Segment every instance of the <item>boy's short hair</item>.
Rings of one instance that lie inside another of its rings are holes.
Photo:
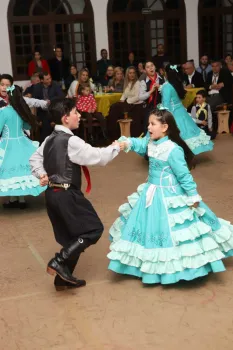
[[[9,80],[11,84],[12,86],[13,84],[13,77],[11,75],[7,74],[1,74],[0,77],[0,81],[4,80],[2,79]]]
[[[52,100],[50,105],[49,106],[48,110],[51,122],[53,122],[58,125],[61,125],[62,123],[62,119],[66,114],[68,117],[73,108],[76,108],[76,101],[75,99],[65,98],[56,98]]]
[[[205,90],[200,90],[196,93],[196,97],[197,95],[201,95],[203,98],[207,98],[207,94]]]

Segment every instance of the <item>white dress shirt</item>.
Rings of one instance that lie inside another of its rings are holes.
[[[220,74],[214,74],[213,72],[212,83],[212,84],[216,84],[218,83],[219,75]],[[219,94],[219,90],[211,89],[210,88],[209,95],[218,94]]]
[[[71,162],[82,166],[83,165],[89,166],[94,165],[104,166],[112,160],[119,154],[120,150],[119,146],[113,146],[111,145],[105,148],[96,148],[86,143],[81,139],[73,134],[71,130],[67,128],[62,125],[56,125],[55,128],[56,131],[62,131],[71,135],[68,142],[68,156]],[[49,136],[48,136],[42,144],[31,157],[29,161],[30,163],[32,173],[35,177],[40,178],[40,175],[46,174],[46,172],[43,165],[44,157],[43,155],[44,147]]]
[[[195,73],[195,69],[194,72],[190,75],[188,75],[189,84],[194,85],[192,83],[192,79]]]
[[[145,82],[145,80],[141,80],[140,82],[139,93],[139,100],[142,101],[146,101],[150,96],[150,91],[147,92],[147,85],[146,85],[150,79],[147,75],[146,80]],[[157,74],[156,84],[159,84],[159,77],[161,80],[161,77]]]

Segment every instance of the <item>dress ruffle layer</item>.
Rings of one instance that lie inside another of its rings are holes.
[[[32,175],[28,175],[30,176],[13,177],[8,179],[0,179],[0,195],[3,196],[21,196],[28,195],[37,196],[45,190],[45,187],[41,187],[38,179]]]
[[[202,199],[198,195],[193,197],[181,196],[167,197],[165,200],[168,212],[168,220],[172,229],[171,233],[174,246],[167,248],[158,248],[148,249],[137,243],[128,241],[122,239],[122,234],[128,218],[132,210],[135,206],[144,188],[145,184],[143,184],[138,187],[137,191],[128,197],[129,202],[120,206],[119,211],[121,215],[114,223],[110,229],[110,233],[112,241],[108,258],[111,260],[108,268],[118,273],[133,275],[142,278],[142,283],[160,283],[164,284],[175,283],[181,279],[188,280],[207,275],[210,272],[220,272],[226,270],[221,260],[226,257],[233,256],[233,226],[225,220],[219,219],[219,229],[213,231],[211,226],[200,220],[205,214],[206,210],[200,206],[196,209],[191,209],[187,207]],[[169,208],[182,208],[183,210],[174,214],[169,213]],[[187,228],[178,229],[184,223],[190,224]]]
[[[195,155],[208,151],[212,151],[213,149],[213,144],[211,140],[211,137],[207,135],[204,131],[200,129],[200,132],[199,136],[190,138],[191,139],[183,139]]]

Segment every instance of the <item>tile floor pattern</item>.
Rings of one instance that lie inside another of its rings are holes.
[[[0,264],[1,268],[0,279],[0,350],[155,350],[197,349],[202,350],[233,350],[233,258],[226,260],[227,272],[210,276],[199,281],[164,287],[160,286],[145,287],[140,281],[131,277],[116,275],[107,270],[108,229],[118,215],[117,210],[119,205],[125,202],[126,196],[135,191],[136,187],[147,178],[147,163],[136,154],[121,154],[109,167],[91,169],[93,184],[93,190],[90,198],[106,226],[103,237],[96,246],[90,248],[82,257],[75,274],[87,280],[88,285],[82,289],[57,293],[53,287],[53,279],[45,273],[46,263],[58,247],[54,240],[44,206],[44,198],[29,198],[30,208],[26,211],[14,210],[7,212],[0,208]],[[217,138],[214,152],[198,156],[198,164],[193,174],[198,184],[200,192],[204,199],[219,216],[233,221],[233,138],[229,135],[222,135]]]

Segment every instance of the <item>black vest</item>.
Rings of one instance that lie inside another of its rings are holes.
[[[81,189],[81,170],[80,166],[71,162],[68,156],[68,143],[69,139],[72,135],[66,133],[62,131],[54,131],[47,140],[45,144],[43,153],[44,157],[44,169],[45,169],[49,179],[52,183],[63,184],[71,184],[78,189]]]
[[[151,100],[149,104],[150,97],[145,101],[148,107],[149,106],[151,108],[155,108],[160,102],[161,104],[161,96],[160,92],[156,91],[152,94],[152,102]],[[150,90],[151,81],[149,79],[146,83],[147,75],[144,79],[147,88],[146,92],[149,92]],[[164,81],[160,76],[159,78],[159,83],[161,86],[164,82]],[[155,102],[156,99],[156,104]]]
[[[207,105],[203,108],[207,111],[206,117],[205,114],[202,110],[200,113],[198,117],[197,118],[198,120],[203,121],[208,121],[208,104],[205,104]],[[196,106],[196,112],[199,112],[197,111],[201,108],[200,106]]]

